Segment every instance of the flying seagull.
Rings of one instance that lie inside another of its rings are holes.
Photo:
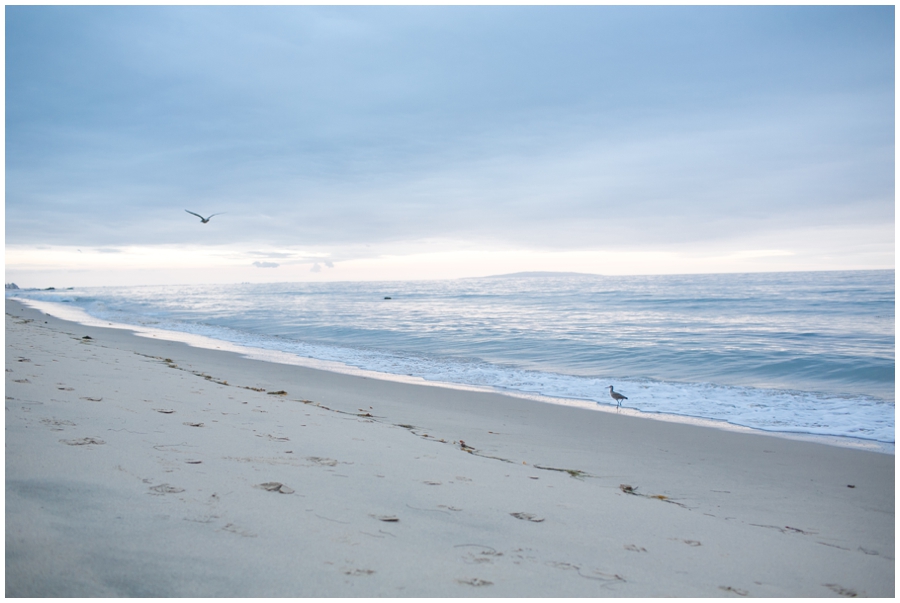
[[[617,402],[617,410],[620,406],[622,400],[627,400],[628,398],[619,393],[618,393],[613,390],[613,386],[607,386],[610,392],[610,396]]]
[[[217,215],[220,215],[225,212],[210,215],[210,216],[205,218],[199,214],[192,212],[188,210],[184,210],[188,213],[198,217],[201,219],[201,223],[204,224],[208,223],[211,218]]]

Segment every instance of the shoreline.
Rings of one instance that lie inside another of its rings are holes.
[[[68,322],[6,300],[6,595],[20,596],[894,596],[894,456],[755,433],[743,433],[600,412],[484,392],[394,382],[249,359],[232,353]]]
[[[738,433],[746,433],[819,443],[846,448],[872,451],[891,455],[895,454],[895,443],[848,436],[815,434],[801,431],[778,431],[749,427],[722,420],[690,415],[643,411],[624,407],[617,409],[612,404],[606,405],[591,401],[548,396],[543,394],[441,381],[433,381],[418,377],[395,374],[360,368],[342,362],[303,357],[286,352],[246,346],[197,334],[111,322],[93,317],[80,308],[73,308],[57,302],[6,298],[14,302],[54,317],[86,326],[124,330],[141,337],[157,338],[203,349],[228,351],[249,359],[301,367],[347,375],[378,379],[392,382],[477,392],[491,393],[548,404],[580,408],[597,412],[612,413],[658,421],[687,424]]]

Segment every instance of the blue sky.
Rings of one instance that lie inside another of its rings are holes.
[[[894,268],[894,7],[53,7],[7,6],[6,13],[6,279],[41,285],[455,277],[527,270],[571,270],[609,274],[865,268]],[[183,209],[205,214],[226,212],[203,225]]]

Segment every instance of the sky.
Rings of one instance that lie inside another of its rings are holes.
[[[894,6],[396,7],[6,6],[6,181],[5,242],[6,281],[29,287],[338,280],[437,279],[532,271],[652,274],[894,268]],[[185,211],[217,215],[205,224]]]

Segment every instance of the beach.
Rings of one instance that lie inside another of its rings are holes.
[[[499,394],[397,382],[248,359],[235,354],[64,321],[6,300],[6,595],[13,597],[78,596],[518,596],[803,596],[894,596],[894,455],[754,433],[743,433],[548,404]]]

